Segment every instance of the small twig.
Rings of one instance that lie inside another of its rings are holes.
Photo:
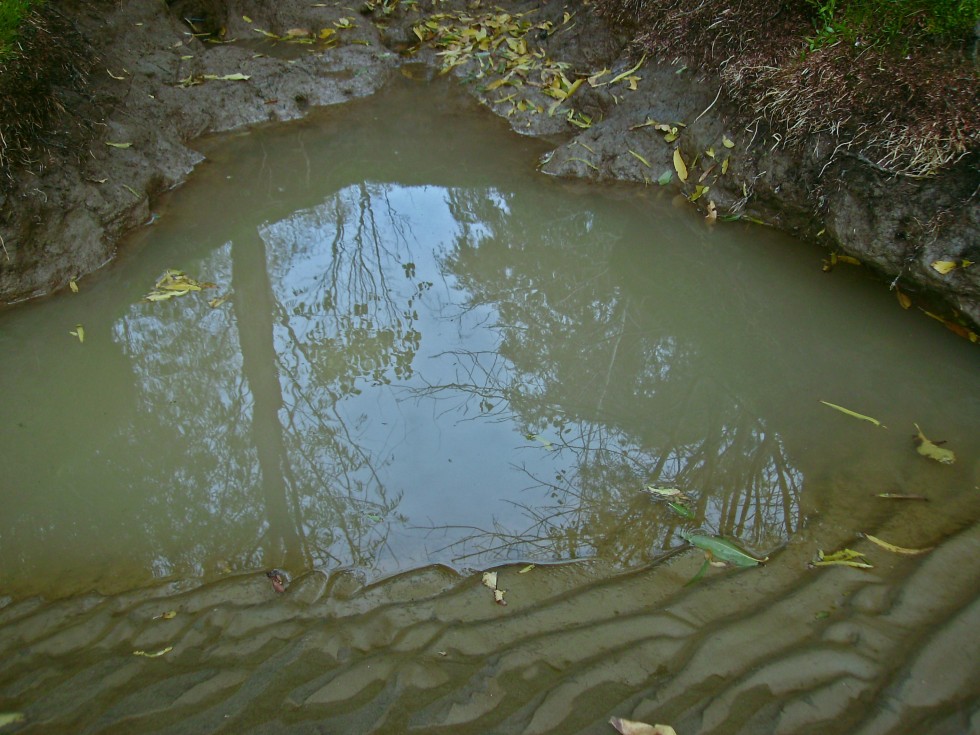
[[[2,235],[0,235],[0,247],[2,247],[4,253],[7,261],[10,262],[10,258],[9,253],[6,248]]]

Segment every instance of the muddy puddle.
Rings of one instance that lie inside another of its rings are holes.
[[[836,732],[898,733],[911,722],[952,733],[976,720],[976,646],[959,638],[980,616],[976,593],[980,418],[976,348],[907,311],[857,267],[821,271],[821,253],[761,226],[705,222],[661,187],[598,187],[549,179],[534,170],[551,145],[518,137],[447,84],[400,79],[376,98],[318,112],[304,122],[201,142],[207,161],[188,184],[155,205],[153,221],[132,237],[122,260],[69,293],[0,314],[2,516],[0,550],[6,664],[0,672],[0,706],[27,710],[38,732],[403,732],[606,732],[610,714],[687,724],[686,732],[815,732],[829,721],[850,723]],[[677,534],[697,529],[738,539],[771,562],[745,571],[711,569],[699,584],[684,588],[703,560]],[[806,570],[814,554],[848,546],[864,550],[875,569]],[[212,286],[168,299],[143,300],[169,268]],[[957,455],[949,466],[917,454],[914,425]],[[499,567],[509,606],[496,606],[475,571]],[[893,554],[857,537],[861,531],[928,553]],[[276,566],[295,579],[285,595],[276,595],[262,572]],[[648,486],[683,490],[683,510],[642,490]],[[822,400],[877,419],[885,429],[823,405]],[[131,655],[171,647],[158,661]],[[917,500],[885,499],[879,493],[922,496]]]

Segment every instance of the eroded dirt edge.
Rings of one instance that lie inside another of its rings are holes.
[[[149,221],[156,196],[182,182],[203,159],[188,143],[204,134],[299,118],[311,109],[375,93],[405,61],[425,61],[435,70],[441,61],[432,48],[407,57],[396,53],[417,41],[411,29],[424,15],[464,8],[462,2],[423,2],[392,14],[355,15],[342,3],[279,2],[272,8],[252,0],[182,0],[149,4],[75,0],[62,7],[92,42],[95,56],[88,109],[99,111],[90,138],[70,142],[85,151],[80,166],[54,154],[39,175],[23,176],[9,194],[0,197],[0,300],[11,303],[50,293],[111,261],[121,236]],[[673,169],[676,148],[691,169],[686,183],[674,176],[668,187],[692,199],[699,186],[710,188],[691,205],[706,211],[712,203],[721,219],[736,217],[761,221],[857,258],[889,287],[902,291],[921,307],[977,330],[980,326],[980,267],[962,267],[963,262],[980,261],[977,161],[969,158],[931,180],[895,177],[835,147],[832,136],[814,137],[803,150],[787,150],[761,125],[738,127],[718,81],[700,76],[678,60],[673,64],[644,63],[634,91],[622,85],[581,86],[568,104],[593,120],[586,130],[570,125],[563,116],[520,111],[492,102],[503,95],[487,90],[499,76],[470,64],[454,70],[474,94],[522,134],[568,136],[540,168],[546,173],[601,181],[624,180],[650,185]],[[551,3],[503,3],[510,12],[532,12],[535,23],[551,19],[557,26],[568,11],[576,18],[560,32],[530,42],[580,75],[609,67],[615,76],[638,61],[625,53],[626,42],[579,2]],[[335,28],[342,17],[353,17],[353,28],[337,31],[338,44],[329,49],[312,43],[287,59],[260,54],[248,43],[212,43],[191,31],[223,32],[223,39],[261,40],[264,32],[285,36],[293,29]],[[679,138],[669,142],[652,126],[638,127],[648,120],[679,124]],[[938,261],[960,265],[943,274],[933,266]],[[247,80],[206,79],[238,74]],[[542,97],[540,107],[551,107],[555,100]]]

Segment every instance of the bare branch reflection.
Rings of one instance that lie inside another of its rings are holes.
[[[484,562],[501,558],[554,560],[601,556],[628,565],[646,563],[678,543],[677,529],[693,525],[639,491],[648,484],[682,488],[693,497],[694,525],[764,548],[776,547],[798,527],[802,478],[776,433],[728,385],[706,380],[704,362],[717,359],[694,339],[659,322],[652,297],[632,288],[617,265],[618,243],[615,232],[582,238],[591,231],[588,212],[557,213],[543,230],[548,240],[528,248],[510,222],[544,215],[533,203],[514,196],[477,197],[466,191],[454,191],[452,202],[458,218],[480,223],[459,239],[443,265],[471,293],[467,308],[491,304],[498,314],[499,351],[444,354],[457,368],[458,381],[425,386],[415,396],[445,400],[456,411],[498,420],[513,418],[541,452],[553,454],[560,469],[550,476],[521,467],[529,479],[529,501],[519,505],[527,524],[473,528],[449,544],[457,561]],[[435,526],[432,531],[450,538],[466,530]]]

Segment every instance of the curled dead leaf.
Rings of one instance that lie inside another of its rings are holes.
[[[717,209],[715,204],[713,200],[709,200],[707,208],[707,212],[705,216],[705,220],[710,224],[714,224],[717,220]]]

